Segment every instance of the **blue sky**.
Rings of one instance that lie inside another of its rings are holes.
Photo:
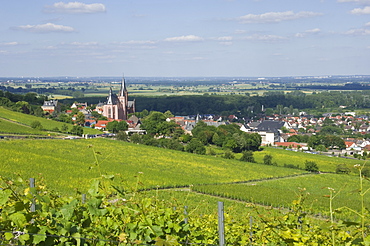
[[[118,0],[104,0],[68,2],[46,0],[40,1],[18,0],[0,0],[0,77],[9,76],[122,76],[161,76],[165,77],[214,76],[254,76],[259,77],[280,76],[365,75],[370,74],[370,0]]]

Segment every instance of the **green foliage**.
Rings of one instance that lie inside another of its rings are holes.
[[[273,165],[272,159],[273,159],[272,155],[266,154],[268,155],[265,155],[263,159],[263,163],[266,165]]]
[[[254,158],[253,153],[252,151],[243,151],[242,154],[242,158],[241,156],[240,161],[242,161],[254,163],[256,162]]]
[[[122,141],[126,141],[128,140],[128,136],[125,131],[121,131],[117,133],[116,138],[118,140]]]
[[[107,126],[106,127],[107,130],[112,133],[117,133],[121,131],[126,131],[128,129],[128,125],[126,121],[111,121],[113,122],[108,122]]]
[[[205,155],[206,153],[206,149],[202,142],[198,139],[196,138],[192,138],[189,143],[185,146],[185,151],[187,152],[194,153],[202,155]]]
[[[235,159],[235,155],[230,151],[226,151],[222,156],[222,158],[227,159]]]
[[[319,170],[317,163],[313,161],[307,161],[306,159],[305,164],[305,170],[311,172],[318,172]]]
[[[348,166],[344,164],[341,164],[337,165],[335,172],[339,174],[349,174],[351,171],[349,167],[346,167]]]
[[[74,125],[74,127],[73,125],[70,131],[70,133],[74,135],[81,136],[84,134],[84,128],[78,125]]]
[[[42,130],[43,128],[42,123],[41,125],[40,121],[32,121],[30,126],[34,129]]]

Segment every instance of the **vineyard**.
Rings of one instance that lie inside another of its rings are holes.
[[[0,203],[2,221],[0,225],[0,242],[7,244],[36,245],[175,245],[182,244],[219,245],[217,222],[217,201],[225,201],[225,240],[227,245],[368,245],[368,214],[364,206],[370,202],[366,194],[370,187],[368,181],[358,175],[360,168],[352,165],[352,160],[305,154],[267,148],[263,151],[255,153],[257,163],[250,163],[210,156],[205,156],[106,139],[83,139],[79,140],[24,140],[0,141],[1,160]],[[335,170],[335,158],[352,167],[350,176],[331,173],[313,174],[302,170],[281,167],[284,159],[292,161],[292,154],[299,154],[300,160],[293,160],[299,165],[308,158],[314,158],[321,167]],[[279,166],[262,165],[260,158],[267,153],[272,153]],[[29,188],[28,178],[36,178],[36,188]],[[325,166],[325,160],[332,163]],[[35,210],[31,211],[33,203]]]
[[[59,122],[52,120],[47,119],[17,112],[12,111],[4,108],[5,107],[0,107],[0,114],[1,118],[7,119],[12,121],[18,123],[28,126],[31,126],[32,122],[37,121],[41,123],[43,129],[47,131],[54,131],[55,128],[61,129],[63,125],[67,124],[65,123]],[[87,134],[97,134],[101,133],[100,131],[95,129],[89,128],[84,128],[84,133]],[[72,125],[68,124],[70,129]]]
[[[26,126],[14,123],[8,120],[7,120],[0,118],[0,134],[5,134],[3,133],[10,134],[16,134],[35,135],[47,135],[48,133],[46,132],[31,128],[31,127]]]

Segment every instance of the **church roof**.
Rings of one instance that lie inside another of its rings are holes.
[[[109,94],[107,98],[107,105],[112,105],[116,104],[118,100],[117,95],[113,93],[112,88],[110,88]]]

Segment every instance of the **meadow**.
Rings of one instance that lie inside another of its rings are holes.
[[[206,185],[201,186],[195,185],[193,190],[207,194],[216,195],[233,199],[260,204],[276,207],[290,207],[292,202],[292,197],[295,197],[302,191],[309,193],[306,202],[313,212],[329,215],[329,200],[326,196],[331,194],[329,188],[334,190],[337,195],[333,202],[334,207],[337,208],[345,206],[355,210],[359,211],[361,205],[360,198],[358,194],[359,178],[355,176],[334,174],[314,174],[296,177],[268,180],[238,184]],[[364,190],[370,188],[370,182],[364,184]],[[355,215],[348,212],[343,215],[347,218]],[[366,197],[366,203],[370,203],[370,197]]]
[[[16,134],[35,135],[47,135],[48,133],[44,131],[41,131],[36,129],[30,128],[32,127],[22,125],[0,118],[0,134]]]
[[[273,157],[272,162],[276,162],[278,166],[284,166],[284,164],[288,165],[288,164],[296,166],[298,165],[299,168],[304,169],[305,167],[305,161],[311,161],[315,162],[318,166],[320,171],[325,172],[335,172],[338,165],[343,164],[347,165],[350,168],[357,164],[361,163],[361,161],[355,159],[351,159],[336,157],[330,157],[323,155],[313,154],[301,152],[296,152],[287,150],[283,150],[278,148],[264,147],[263,151],[254,152],[254,157],[257,163],[263,163],[263,159],[265,155],[269,154]]]
[[[86,190],[91,180],[103,174],[116,174],[122,177],[129,186],[135,185],[139,175],[142,184],[141,188],[187,186],[197,184],[227,183],[300,174],[305,171],[243,162],[236,160],[230,160],[208,156],[202,156],[171,150],[106,139],[82,139],[80,140],[22,140],[0,141],[1,161],[1,175],[6,176],[18,174],[25,178],[38,178],[39,174],[43,176],[47,184],[54,189],[65,192],[70,192],[78,188],[82,191]],[[95,156],[99,164],[97,166]]]
[[[4,108],[5,107],[0,107],[0,115],[1,117],[12,121],[18,123],[23,124],[29,126],[35,121],[39,121],[41,124],[44,130],[48,131],[52,131],[56,128],[61,129],[64,124],[65,126],[66,123],[54,121],[55,120],[51,120],[44,118],[38,117],[31,115],[21,113],[12,111]],[[84,133],[87,134],[97,134],[101,133],[100,131],[95,129],[89,128],[84,128]],[[67,124],[69,128],[73,127],[72,126],[71,124]]]

